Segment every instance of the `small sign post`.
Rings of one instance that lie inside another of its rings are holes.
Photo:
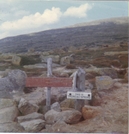
[[[91,100],[92,97],[91,92],[87,93],[88,92],[76,92],[68,91],[67,94],[67,98],[70,99],[78,99]]]
[[[74,74],[73,81],[73,89],[75,93],[72,93],[72,95],[75,95],[79,97],[78,95],[79,95],[81,91],[82,93],[85,92],[85,71],[83,69],[79,68]],[[76,110],[81,111],[83,106],[84,106],[84,100],[82,99],[77,99],[76,97],[75,104],[75,108]]]

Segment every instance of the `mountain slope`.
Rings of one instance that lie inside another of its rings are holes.
[[[96,22],[96,21],[91,23],[91,25],[89,25],[89,23],[82,24],[80,25],[76,25],[66,28],[56,29],[44,31],[36,33],[27,34],[25,35],[21,35],[13,37],[8,37],[0,40],[0,52],[17,52],[15,53],[21,52],[25,52],[29,50],[27,49],[33,48],[37,51],[44,51],[53,49],[61,47],[72,46],[79,46],[84,45],[88,47],[96,46],[98,45],[109,44],[117,42],[127,42],[128,40],[128,18],[124,18],[119,18],[119,22],[122,22],[120,23],[116,23],[115,19],[99,20],[101,21]]]

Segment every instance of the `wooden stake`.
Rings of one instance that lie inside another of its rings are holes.
[[[79,68],[75,73],[74,75],[73,82],[73,88],[75,92],[84,92],[85,90],[85,71],[83,69]],[[75,102],[75,109],[79,111],[81,111],[83,106],[84,106],[84,100],[82,100],[76,99]]]
[[[47,111],[50,110],[51,104],[51,87],[47,87],[46,100],[46,107]],[[47,77],[51,77],[52,75],[52,58],[48,58],[47,61]]]

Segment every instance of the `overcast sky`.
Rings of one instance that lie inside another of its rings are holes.
[[[58,28],[67,26],[72,25],[77,23],[88,22],[93,20],[97,20],[102,19],[115,17],[128,16],[128,2],[126,1],[90,1],[68,0],[0,0],[0,39],[4,38],[5,37],[23,34],[31,33],[50,29],[54,28]]]

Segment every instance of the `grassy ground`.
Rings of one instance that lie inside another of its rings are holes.
[[[118,67],[127,68],[128,66],[128,54],[126,54],[120,55],[122,54],[117,55],[109,56],[111,55],[105,56],[104,53],[107,52],[123,51],[127,51],[128,50],[128,46],[127,43],[122,43],[122,47],[120,43],[115,43],[117,44],[110,44],[110,46],[105,46],[107,47],[102,46],[90,48],[86,48],[85,46],[81,46],[77,48],[78,49],[72,51],[68,51],[69,47],[65,52],[63,49],[56,49],[50,52],[52,53],[49,54],[54,55],[58,55],[61,57],[59,58],[66,56],[73,54],[74,54],[74,60],[72,63],[73,66],[84,67],[90,67],[90,63],[91,64],[97,67],[111,67],[111,65]],[[2,71],[8,68],[13,69],[17,69],[15,68],[21,69],[31,74],[32,71],[34,75],[38,74],[42,74],[42,71],[45,71],[41,69],[26,70],[22,68],[24,67],[22,66],[26,65],[30,65],[34,64],[39,63],[41,62],[40,55],[25,55],[23,56],[19,56],[22,58],[21,63],[19,66],[14,65],[10,62],[6,62],[9,64],[1,66],[0,67],[0,71]],[[0,63],[7,63],[3,60],[5,59],[1,59]],[[123,74],[122,76],[119,77],[123,77]]]

